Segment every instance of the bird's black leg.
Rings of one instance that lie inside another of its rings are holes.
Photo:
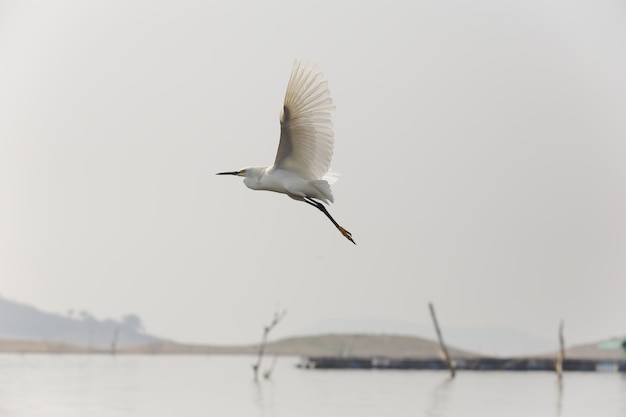
[[[303,200],[306,203],[315,207],[324,213],[342,234],[345,237],[353,243],[356,244],[352,238],[351,233],[339,225],[330,214],[327,210],[323,204],[308,197],[304,197]]]
[[[305,197],[304,200],[307,203],[317,208],[325,214],[337,228],[341,227],[334,219],[327,210],[322,203],[316,201],[308,198],[309,197]]]

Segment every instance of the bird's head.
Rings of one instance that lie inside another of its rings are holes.
[[[257,190],[265,189],[261,183],[261,179],[266,171],[266,167],[248,167],[238,171],[220,172],[215,175],[233,175],[237,176],[244,177],[243,183],[249,188]]]

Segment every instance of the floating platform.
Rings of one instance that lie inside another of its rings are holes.
[[[341,357],[310,357],[302,360],[298,367],[308,369],[367,369],[390,370],[447,370],[447,364],[442,360],[437,358],[431,359],[405,359]],[[543,358],[496,358],[483,357],[479,358],[456,359],[456,370],[493,371],[555,371],[555,360]],[[563,364],[563,371],[602,372],[626,372],[626,360],[602,360],[564,359]]]

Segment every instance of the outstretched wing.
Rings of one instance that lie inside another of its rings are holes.
[[[327,82],[317,67],[296,61],[294,65],[288,85],[280,120],[281,124],[281,135],[278,150],[274,164],[276,168],[292,171],[309,180],[321,179],[329,170],[334,144],[334,135],[330,112],[334,109]]]

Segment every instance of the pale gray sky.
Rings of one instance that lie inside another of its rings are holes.
[[[188,342],[226,343],[255,341],[277,305],[290,311],[275,336],[287,335],[333,318],[429,322],[427,301],[436,302],[440,323],[452,326],[505,326],[539,336],[554,337],[560,318],[566,318],[568,341],[585,341],[624,333],[626,275],[626,6],[621,1],[418,1],[365,3],[359,1],[255,2],[77,1],[3,1],[0,7],[0,295],[54,312],[85,308],[99,317],[119,317],[131,311],[140,314],[150,332]],[[333,188],[336,200],[330,211],[352,234],[359,245],[353,247],[316,209],[274,193],[249,191],[238,178],[214,176],[215,172],[272,163],[279,135],[278,117],[294,57],[315,61],[327,77],[337,110],[334,114],[336,141],[333,169],[343,175]]]

